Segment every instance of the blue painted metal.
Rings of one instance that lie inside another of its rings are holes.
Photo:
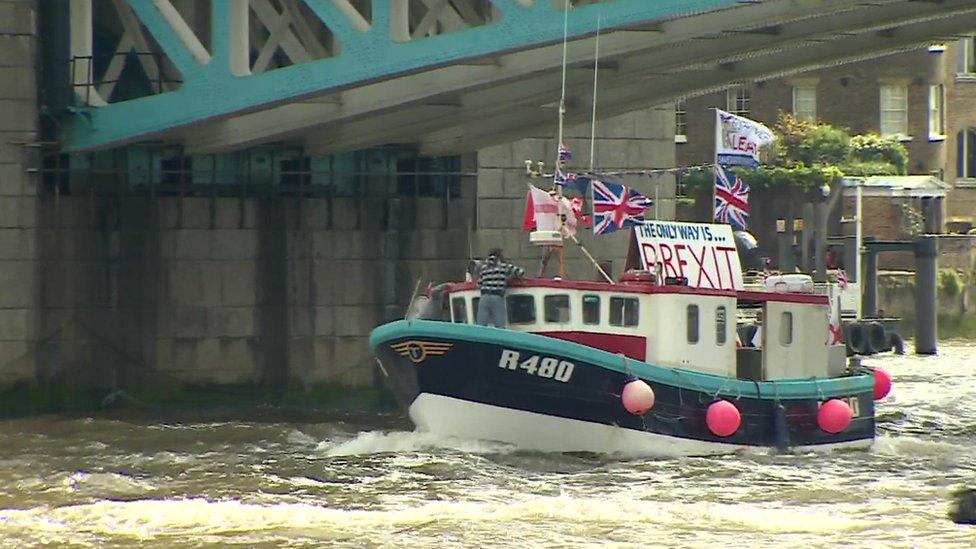
[[[873,390],[873,375],[863,375],[825,379],[794,379],[758,382],[724,377],[681,369],[659,366],[636,360],[628,360],[625,368],[620,355],[562,340],[533,334],[474,325],[422,320],[400,320],[377,327],[370,335],[370,347],[375,350],[378,345],[400,338],[416,336],[477,341],[528,349],[542,353],[582,361],[626,374],[630,373],[649,381],[711,394],[736,398],[740,396],[786,400],[815,398],[822,399],[866,393]]]
[[[183,76],[183,86],[175,91],[89,109],[84,115],[69,116],[63,123],[62,143],[71,151],[101,148],[139,140],[178,127],[308,96],[467,59],[559,42],[563,35],[563,14],[547,0],[537,0],[529,7],[512,0],[491,0],[504,14],[499,22],[408,42],[393,42],[389,30],[389,0],[372,0],[372,26],[368,32],[357,31],[330,0],[303,0],[343,43],[340,55],[243,77],[234,76],[229,69],[229,2],[212,1],[212,60],[200,65],[149,0],[128,0],[131,7]],[[648,24],[666,19],[740,5],[742,0],[617,0],[573,8],[568,18],[568,37],[577,38],[596,33],[598,13],[604,30]]]

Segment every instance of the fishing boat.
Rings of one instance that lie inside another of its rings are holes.
[[[596,218],[598,193],[603,210],[593,232],[633,228],[624,274],[615,281],[580,244],[602,277],[600,282],[566,279],[563,267],[563,243],[567,238],[576,243],[574,206],[563,195],[569,151],[563,144],[569,1],[564,2],[563,76],[552,196],[530,185],[526,213],[533,212],[530,242],[545,249],[540,277],[514,281],[505,294],[507,328],[476,325],[480,290],[473,280],[438,285],[405,318],[375,328],[369,342],[389,386],[418,430],[444,435],[504,442],[528,450],[673,456],[721,454],[748,448],[815,449],[870,446],[875,436],[875,402],[890,390],[890,376],[881,370],[869,370],[848,357],[840,337],[840,305],[801,275],[768,276],[760,288],[746,287],[731,225],[644,220],[642,213],[651,201],[628,187],[591,179],[589,189]],[[724,158],[731,165],[758,164],[757,148],[773,139],[768,127],[732,114],[716,111],[716,169]],[[552,256],[558,259],[557,277],[541,278]],[[594,162],[595,102],[591,133],[590,170]],[[594,98],[597,90],[598,33],[594,70]],[[527,175],[542,176],[534,171],[527,159]]]
[[[532,278],[513,281],[505,296],[509,326],[504,329],[474,324],[480,292],[475,281],[441,284],[410,317],[377,327],[369,341],[391,389],[418,430],[445,435],[505,442],[522,449],[565,452],[601,452],[663,456],[720,454],[748,448],[815,449],[870,446],[875,436],[875,402],[890,390],[890,375],[862,367],[831,334],[831,300],[794,276],[769,282],[766,289],[743,289],[734,240],[728,225],[651,221],[633,231],[627,270],[618,280],[591,281],[554,278]]]

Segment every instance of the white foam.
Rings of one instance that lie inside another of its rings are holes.
[[[316,450],[325,451],[328,456],[345,456],[369,454],[414,452],[432,449],[447,449],[476,454],[489,454],[508,453],[514,451],[514,447],[501,443],[439,435],[425,432],[391,431],[368,431],[359,433],[355,438],[342,442],[326,441],[320,442]]]

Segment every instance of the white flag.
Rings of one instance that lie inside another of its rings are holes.
[[[741,166],[756,169],[759,164],[759,148],[775,141],[775,136],[769,128],[758,122],[730,113],[716,109],[716,163],[722,166]]]

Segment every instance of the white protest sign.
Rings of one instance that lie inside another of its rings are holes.
[[[648,220],[642,225],[634,228],[641,264],[644,269],[654,273],[659,262],[663,277],[687,278],[688,286],[707,289],[742,290],[743,286],[741,267],[731,226],[723,224],[704,224]]]

